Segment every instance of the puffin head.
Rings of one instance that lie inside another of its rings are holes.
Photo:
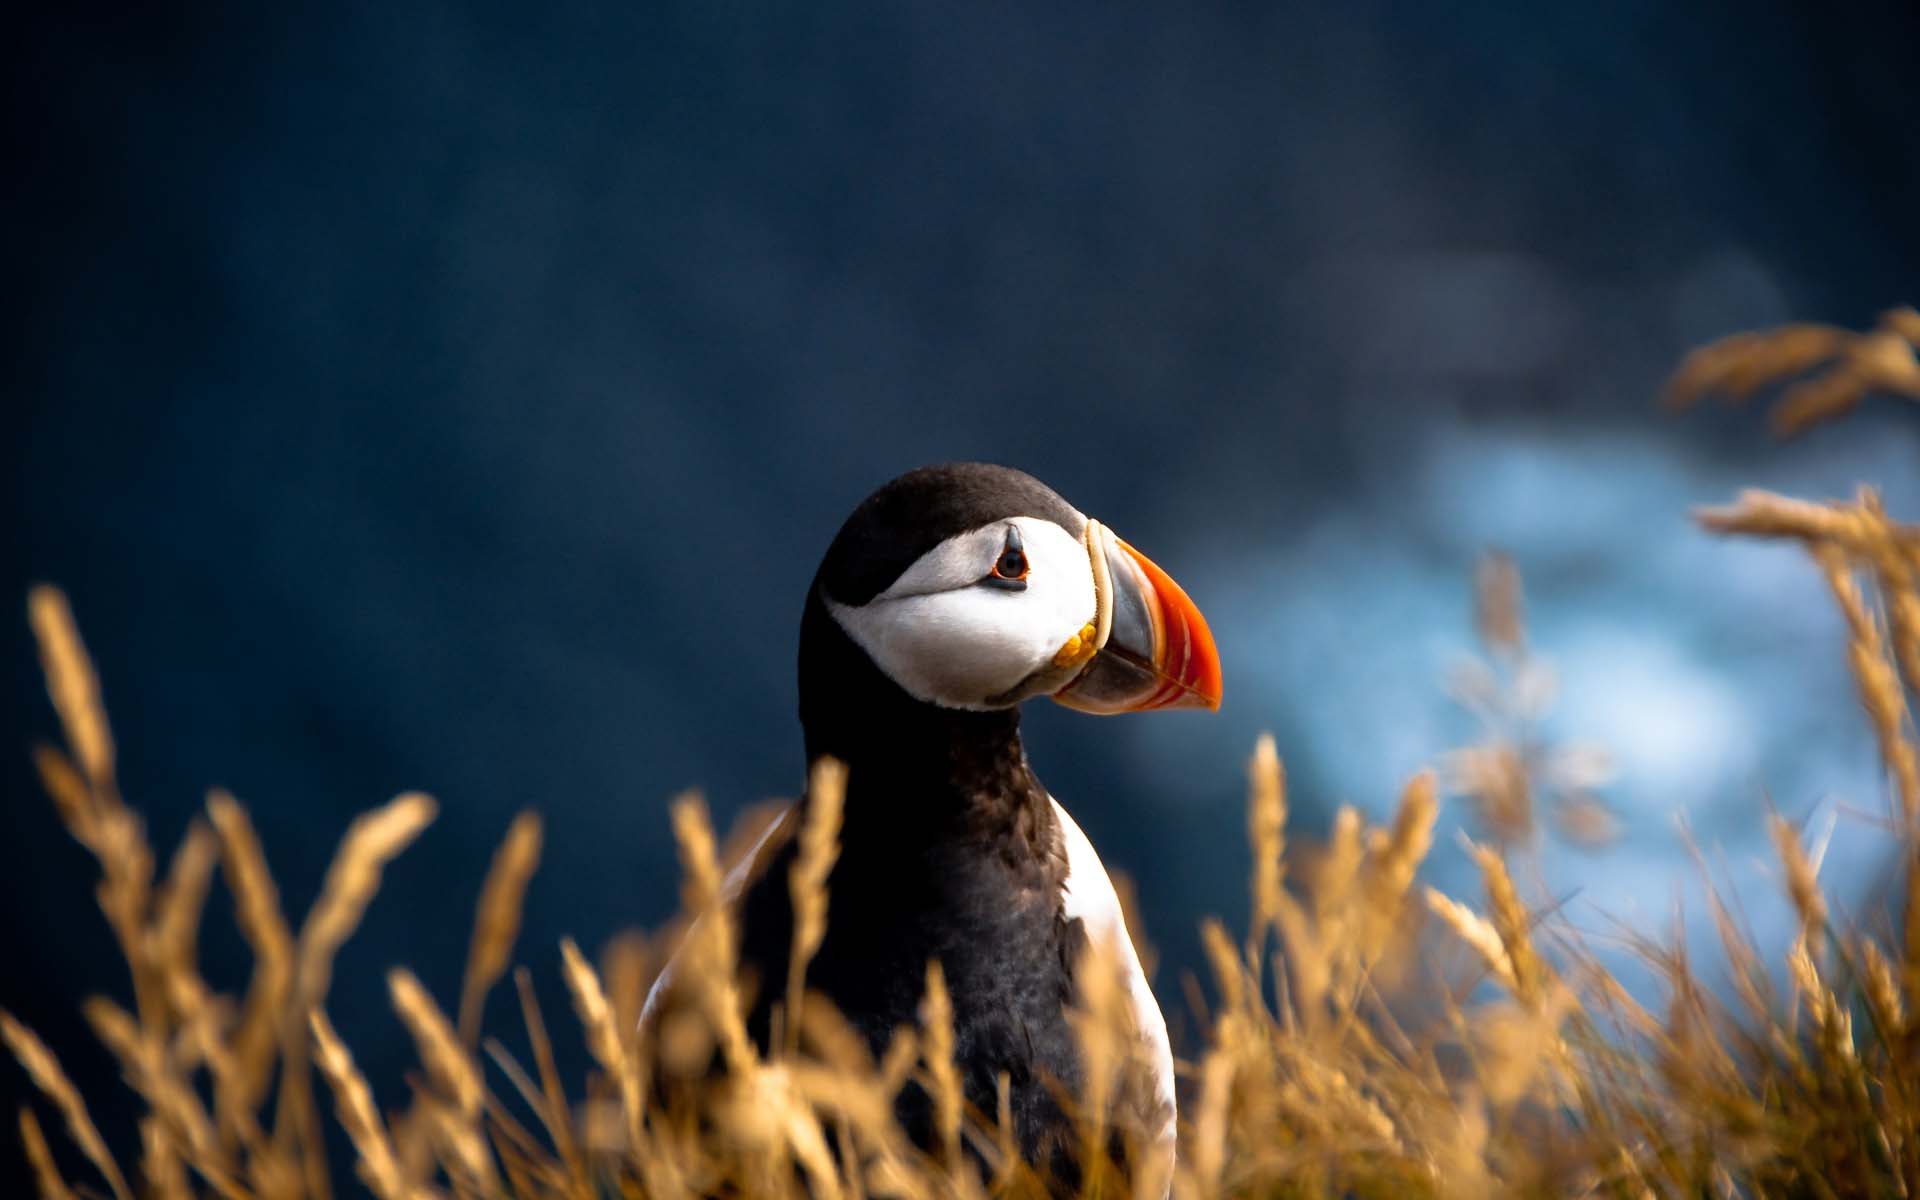
[[[1008,709],[1039,694],[1081,711],[1106,714],[1166,708],[1219,708],[1221,668],[1207,623],[1180,587],[1150,560],[1028,474],[990,464],[951,464],[918,469],[889,482],[861,504],[842,526],[820,566],[811,600],[891,684],[922,704],[969,712]]]

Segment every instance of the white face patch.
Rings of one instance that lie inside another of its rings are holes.
[[[1096,606],[1092,568],[1084,544],[1053,521],[1023,516],[1001,520],[945,540],[917,560],[891,586],[866,604],[852,607],[827,599],[829,613],[884,673],[917,699],[951,708],[988,709],[1038,671],[1051,666],[1054,654],[1093,618]],[[1029,568],[1024,591],[981,584],[1006,546],[1008,526],[1016,527]]]

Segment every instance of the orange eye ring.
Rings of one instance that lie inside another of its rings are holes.
[[[1024,591],[1027,586],[1027,579],[1030,568],[1018,527],[1010,523],[1007,527],[1002,550],[994,562],[989,573],[980,580],[981,584],[1007,591]]]

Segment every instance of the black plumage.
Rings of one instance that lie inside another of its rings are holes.
[[[1078,540],[1087,521],[1049,488],[1021,472],[977,463],[931,467],[900,477],[870,497],[848,518],[828,549],[804,600],[799,653],[799,708],[808,762],[830,755],[848,765],[840,855],[829,880],[830,913],[825,939],[807,969],[807,988],[825,994],[878,1055],[896,1028],[917,1024],[929,961],[940,961],[952,996],[956,1057],[968,1102],[989,1115],[997,1109],[999,1078],[1009,1079],[1011,1111],[1023,1153],[1068,1192],[1077,1189],[1076,1133],[1060,1102],[1080,1091],[1082,1067],[1067,1015],[1075,993],[1073,972],[1088,936],[1062,902],[1069,860],[1052,800],[1030,768],[1020,740],[1018,707],[976,712],[916,700],[885,674],[829,613],[826,601],[857,606],[871,601],[926,552],[953,536],[1015,515],[1052,520]],[[739,903],[741,967],[756,983],[748,1030],[766,1048],[775,1007],[783,1002],[793,924],[788,878],[796,848],[791,818],[764,848]],[[898,1117],[917,1142],[931,1142],[931,1100],[911,1084],[899,1100]]]
[[[1014,514],[1051,518],[1077,537],[1085,521],[1064,499],[1023,473],[984,465],[953,465],[912,472],[873,495],[849,517],[825,555],[803,609],[799,663],[800,712],[808,760],[829,754],[849,766],[841,854],[830,881],[831,914],[825,941],[808,970],[808,985],[826,994],[878,1050],[896,1027],[916,1022],[928,960],[940,960],[953,998],[957,1054],[969,1101],[991,1114],[1000,1073],[1009,1075],[1014,1120],[1029,1158],[1070,1173],[1064,1142],[1071,1135],[1055,1098],[1058,1087],[1072,1094],[1080,1084],[1078,1056],[1065,1013],[1073,994],[1072,968],[1086,935],[1061,910],[1066,857],[1050,798],[1030,769],[1019,736],[1019,710],[961,711],[916,701],[882,673],[825,610],[824,598],[854,605],[872,599],[923,553],[950,536]],[[764,980],[784,980],[792,923],[786,879],[789,845],[744,897],[742,954]],[[926,1136],[926,1099],[909,1087],[901,1115],[912,1135]],[[778,988],[761,987],[752,1021],[760,1038]]]

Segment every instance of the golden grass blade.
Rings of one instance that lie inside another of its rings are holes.
[[[1363,819],[1352,805],[1343,805],[1336,812],[1327,846],[1312,875],[1310,889],[1316,915],[1328,922],[1348,907],[1353,886],[1365,857]]]
[[[510,1195],[562,1195],[583,1200],[597,1200],[585,1166],[575,1152],[572,1132],[562,1103],[560,1120],[552,1119],[550,1104],[538,1086],[498,1040],[487,1038],[483,1047],[545,1128],[560,1157],[556,1161],[506,1109],[497,1097],[490,1095],[486,1108],[493,1147],[511,1184]],[[543,1177],[543,1186],[536,1189],[524,1183],[536,1175]]]
[[[478,1116],[485,1094],[480,1072],[452,1027],[426,990],[412,973],[396,967],[388,973],[389,990],[394,1007],[411,1034],[429,1077],[445,1099],[451,1102],[453,1113],[470,1122]]]
[[[1920,556],[1920,531],[1890,522],[1873,490],[1864,488],[1856,504],[1817,504],[1753,490],[1742,492],[1733,506],[1697,512],[1699,523],[1713,532],[1800,540],[1819,566],[1848,626],[1850,664],[1884,759],[1894,779],[1900,814],[1910,828],[1920,827],[1920,758],[1909,735],[1912,716],[1900,682],[1903,672],[1910,687],[1920,678]],[[1856,563],[1874,572],[1887,604],[1889,629],[1884,632],[1863,598],[1854,575]]]
[[[325,1146],[314,1107],[307,1069],[308,1040],[298,1030],[299,1013],[317,1013],[329,990],[334,954],[360,922],[388,864],[434,819],[438,805],[423,793],[405,793],[380,808],[356,818],[344,836],[296,942],[288,1026],[282,1030],[279,1101],[275,1123],[275,1144],[301,1146],[300,1160],[309,1191],[323,1196],[328,1193]]]
[[[1868,393],[1878,391],[1920,400],[1920,365],[1913,357],[1916,341],[1910,308],[1885,312],[1876,327],[1863,335],[1824,325],[1799,324],[1727,337],[1689,354],[1668,384],[1667,399],[1671,405],[1682,406],[1714,390],[1741,401],[1758,391],[1819,368],[1819,372],[1787,388],[1769,420],[1778,435],[1791,436],[1851,411]]]
[[[1361,954],[1363,963],[1369,968],[1379,962],[1394,938],[1406,935],[1405,909],[1407,896],[1415,875],[1430,850],[1438,808],[1436,781],[1432,772],[1421,772],[1406,785],[1392,825],[1386,830],[1371,830],[1364,874]]]
[[[299,934],[295,994],[297,1007],[303,1010],[317,1006],[327,994],[333,958],[342,944],[360,922],[388,864],[415,839],[436,816],[437,803],[422,793],[405,793],[379,809],[356,818],[348,830],[325,877],[321,892]]]
[[[703,802],[697,793],[688,792],[676,798],[671,807],[672,824],[683,872],[682,895],[684,908],[691,914],[701,914],[720,905],[723,883],[712,827]]]
[[[81,640],[64,593],[53,587],[42,585],[31,588],[28,598],[29,620],[38,644],[48,691],[77,763],[95,789],[111,789],[114,766],[114,744],[100,698],[99,684],[92,663]]]
[[[1740,491],[1733,505],[1695,510],[1695,520],[1706,530],[1723,534],[1833,542],[1855,552],[1864,552],[1872,539],[1865,523],[1848,507],[1796,499],[1761,490],[1751,489]]]
[[[539,815],[529,809],[516,816],[495,855],[484,883],[476,914],[459,1009],[460,1040],[470,1048],[477,1045],[485,997],[505,971],[519,932],[525,891],[538,865],[542,844],[542,824]]]
[[[1906,566],[1902,559],[1890,553],[1875,565],[1887,616],[1891,646],[1904,681],[1910,692],[1920,693],[1920,572]]]
[[[683,905],[693,918],[678,956],[685,973],[676,975],[675,984],[690,990],[721,1048],[729,1070],[739,1076],[751,1075],[758,1058],[746,1030],[735,980],[736,952],[733,918],[723,903],[723,884],[710,822],[698,796],[689,793],[676,800],[670,813],[683,870]]]
[[[427,1099],[418,1107],[419,1119],[424,1122],[428,1138],[455,1185],[456,1194],[463,1197],[483,1197],[496,1193],[498,1176],[485,1134],[478,1120],[436,1100]]]
[[[1817,961],[1821,954],[1827,916],[1826,902],[1818,884],[1815,868],[1809,859],[1793,826],[1776,814],[1769,817],[1769,831],[1786,873],[1787,892],[1799,918],[1801,939],[1808,953]]]
[[[163,1123],[153,1116],[139,1122],[142,1146],[141,1172],[146,1195],[164,1200],[191,1200],[191,1192],[181,1157],[180,1147],[176,1146]]]
[[[625,930],[612,937],[601,953],[600,973],[617,1026],[624,1030],[637,1030],[647,992],[655,976],[655,957],[648,937],[637,930]]]
[[[637,1060],[629,1038],[614,1024],[613,1015],[597,975],[571,939],[562,939],[563,969],[578,1017],[587,1035],[589,1049],[602,1069],[617,1087],[627,1125],[628,1143],[631,1152],[638,1153],[644,1145],[645,1093]]]
[[[1490,651],[1510,656],[1519,654],[1525,647],[1525,627],[1522,585],[1518,569],[1511,558],[1503,554],[1490,554],[1483,557],[1476,566],[1474,591],[1476,628],[1483,642]]]
[[[835,1121],[835,1148],[840,1179],[847,1189],[848,1200],[867,1200],[861,1176],[859,1155],[854,1143],[851,1125],[846,1119]]]
[[[791,1186],[790,1164],[797,1163],[807,1176],[807,1192],[829,1200],[837,1200],[843,1194],[836,1163],[818,1119],[793,1084],[793,1078],[784,1061],[758,1067],[749,1074],[731,1077],[714,1113],[717,1120],[740,1149],[744,1177],[742,1190],[747,1194],[796,1195]]]
[[[1180,1200],[1208,1200],[1221,1194],[1231,1120],[1231,1099],[1237,1064],[1234,1054],[1224,1046],[1218,1046],[1208,1052],[1201,1065],[1197,1111],[1192,1120],[1192,1133],[1176,1172],[1175,1191]]]
[[[131,1200],[131,1193],[119,1168],[112,1158],[80,1095],[68,1078],[54,1055],[35,1034],[6,1011],[0,1009],[0,1035],[36,1086],[61,1112],[72,1140],[105,1179],[118,1200]]]
[[[523,1161],[546,1161],[543,1149],[535,1138],[507,1109],[498,1097],[489,1092],[485,1108],[489,1134],[496,1145],[501,1148],[504,1163],[506,1147],[511,1147]],[[539,1098],[532,1081],[497,1041],[489,1038],[484,1049],[509,1076],[516,1090],[537,1109]]]
[[[164,988],[149,954],[147,922],[150,905],[153,859],[138,815],[116,802],[96,811],[94,852],[101,865],[102,878],[96,890],[97,901],[117,939],[129,967],[142,1020],[153,1022],[163,1019]]]
[[[1894,778],[1901,816],[1909,833],[1920,830],[1920,756],[1907,736],[1911,717],[1879,625],[1868,610],[1844,553],[1831,544],[1817,543],[1808,548],[1822,570],[1849,629],[1849,657],[1862,702],[1878,740],[1882,756]]]
[[[89,785],[65,754],[51,746],[36,745],[33,752],[34,763],[43,788],[54,803],[57,814],[74,838],[92,850],[98,843],[96,803]]]
[[[1900,306],[1881,313],[1879,321],[1880,326],[1898,335],[1914,346],[1920,346],[1920,312],[1909,306]]]
[[[339,1119],[359,1155],[358,1170],[363,1181],[382,1200],[408,1200],[411,1194],[368,1085],[322,1010],[315,1009],[308,1018],[315,1049],[314,1060],[335,1094]]]
[[[426,1089],[425,1082],[410,1074],[407,1080],[414,1092],[407,1108],[387,1113],[389,1133],[401,1175],[408,1188],[422,1187],[440,1163],[440,1152],[445,1148],[437,1143],[427,1107],[440,1102]],[[464,1198],[466,1179],[454,1176],[456,1194]]]
[[[1905,957],[1903,974],[1908,1008],[1912,1013],[1920,1014],[1920,838],[1909,841],[1904,858],[1905,896],[1902,918],[1905,934]]]
[[[1708,393],[1718,391],[1740,400],[1768,384],[1800,373],[1837,357],[1854,335],[1849,331],[1829,325],[1795,324],[1760,333],[1740,333],[1712,342],[1689,353],[1669,380],[1666,389],[1668,403],[1675,406],[1688,405]]]
[[[561,1190],[557,1188],[543,1187],[540,1173],[535,1165],[537,1159],[512,1142],[496,1140],[496,1149],[500,1156],[507,1183],[508,1194],[515,1197],[528,1196],[543,1196]],[[574,1193],[590,1197],[591,1193]]]
[[[114,744],[101,701],[98,678],[78,632],[65,595],[56,588],[39,584],[28,591],[28,618],[38,646],[47,691],[65,733],[74,764],[49,747],[36,751],[36,764],[67,828],[98,858],[103,877],[97,895],[130,968],[141,1012],[148,1019],[160,1019],[161,991],[143,935],[150,896],[152,858],[138,817],[120,802],[114,784]]]
[[[170,863],[166,881],[155,897],[153,922],[149,936],[150,953],[157,970],[170,977],[195,975],[196,939],[213,875],[220,859],[220,841],[208,824],[197,818],[191,822]]]
[[[1267,934],[1273,929],[1284,902],[1284,854],[1287,805],[1284,769],[1271,734],[1263,733],[1258,739],[1249,772],[1248,838],[1253,851],[1252,912],[1249,935],[1249,961],[1257,963],[1262,954]]]
[[[1236,951],[1224,925],[1217,920],[1208,917],[1202,924],[1203,947],[1215,976],[1215,985],[1221,993],[1220,1009],[1224,1013],[1239,1012],[1257,1003],[1257,997],[1249,993],[1249,966]]]
[[[1547,970],[1532,944],[1529,917],[1519,898],[1503,858],[1497,852],[1462,838],[1468,851],[1481,871],[1488,898],[1492,924],[1498,933],[1510,964],[1513,981],[1513,994],[1522,1004],[1531,1008],[1540,1001]]]
[[[29,1163],[41,1200],[74,1200],[74,1194],[59,1173],[43,1131],[31,1110],[24,1106],[19,1109],[19,1129],[23,1151]]]
[[[1843,363],[1834,369],[1813,378],[1794,384],[1784,391],[1770,418],[1770,424],[1778,436],[1791,437],[1817,424],[1836,419],[1853,410],[1871,389],[1871,385],[1853,365]]]
[[[1497,980],[1511,992],[1517,991],[1517,982],[1512,964],[1500,935],[1493,925],[1466,906],[1430,887],[1424,892],[1428,908],[1474,950]]]
[[[797,853],[788,878],[794,924],[786,985],[786,1050],[789,1056],[798,1050],[805,970],[825,937],[828,905],[827,880],[839,852],[838,843],[847,774],[844,765],[823,756],[811,768]]]
[[[952,1004],[940,963],[934,959],[927,965],[925,990],[919,1010],[923,1059],[931,1081],[930,1092],[934,1109],[934,1123],[942,1162],[951,1169],[959,1163],[959,1139],[964,1100],[959,1074],[953,1058],[955,1048]]]
[[[841,1200],[843,1192],[836,1159],[826,1140],[825,1132],[813,1111],[788,1089],[782,1087],[775,1099],[781,1119],[783,1137],[789,1150],[805,1172],[811,1193],[823,1200]]]
[[[231,1071],[217,1079],[217,1108],[223,1128],[231,1134],[257,1110],[267,1086],[278,1048],[284,1006],[292,988],[294,944],[257,836],[244,808],[227,792],[216,790],[208,795],[207,814],[220,840],[222,871],[234,899],[235,919],[253,955],[255,965],[239,1024],[230,1040]]]
[[[482,1048],[517,1091],[523,1101],[552,1133],[547,1101],[540,1088],[502,1043],[492,1037],[484,1039]],[[489,1095],[489,1111],[500,1105],[500,1100]]]
[[[1906,1030],[1906,1008],[1897,978],[1897,970],[1874,938],[1864,936],[1859,944],[1863,979],[1863,992],[1875,1017],[1891,1038],[1899,1038]]]
[[[168,1068],[164,1047],[128,1013],[104,998],[94,997],[84,1003],[83,1013],[104,1045],[120,1060],[130,1085],[148,1102],[150,1108],[201,1162],[220,1157],[212,1125],[190,1083]],[[223,1179],[232,1173],[227,1163],[214,1163],[211,1170]]]
[[[1504,735],[1497,735],[1493,742],[1455,750],[1443,757],[1451,791],[1471,800],[1482,828],[1504,845],[1524,844],[1531,840],[1537,827],[1534,780],[1522,750]]]
[[[544,1103],[533,1105],[570,1174],[580,1188],[586,1188],[586,1171],[573,1134],[570,1113],[554,1060],[551,1041],[540,1010],[529,972],[523,967],[515,970],[514,978],[521,1005],[523,1020],[535,1057],[536,1069],[539,1073]]]
[[[35,748],[35,763],[43,783],[68,830],[95,856],[103,875],[95,895],[128,965],[143,1019],[162,1020],[165,986],[153,958],[147,930],[153,863],[139,816],[120,803],[108,779],[87,781],[65,756],[49,746]]]
[[[1017,1131],[1012,1110],[1010,1073],[1003,1070],[998,1073],[996,1081],[996,1114],[995,1139],[999,1162],[992,1185],[996,1193],[1001,1193],[1016,1172],[1021,1158]]]
[[[1920,555],[1909,553],[1908,531],[1888,518],[1877,490],[1862,486],[1856,503],[1869,526],[1871,538],[1867,558],[1877,582],[1887,622],[1891,653],[1909,690],[1920,694]]]

